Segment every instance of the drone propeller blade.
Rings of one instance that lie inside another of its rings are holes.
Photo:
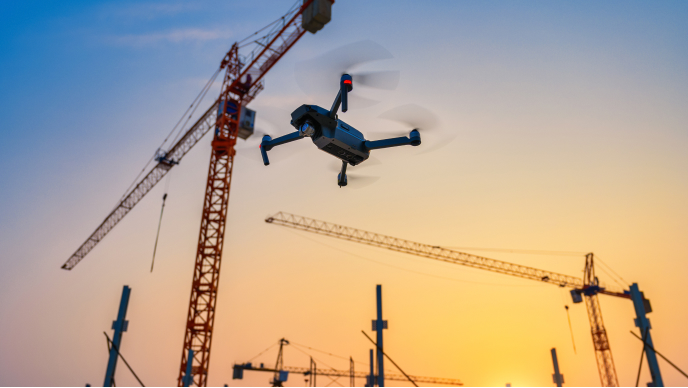
[[[370,107],[376,105],[380,103],[380,101],[367,98],[361,96],[360,93],[354,92],[350,92],[348,97],[349,101],[349,109],[362,109]]]
[[[399,122],[410,129],[417,129],[422,132],[437,129],[439,121],[434,113],[433,113],[427,109],[415,104],[405,104],[382,113],[379,117],[385,119]]]
[[[399,71],[378,71],[356,72],[355,67],[368,62],[394,58],[392,54],[382,46],[370,40],[365,40],[346,45],[330,51],[309,60],[300,62],[296,65],[295,72],[296,81],[299,86],[307,95],[332,93],[336,93],[338,85],[337,81],[342,74],[350,74],[354,79],[354,91],[360,81],[360,86],[389,90],[393,90],[398,85]]]
[[[381,165],[382,163],[379,159],[371,155],[368,159],[361,164],[356,166],[349,166],[349,169],[347,171],[347,176],[352,170],[350,169],[354,168],[357,170],[363,169],[374,166]],[[327,166],[328,170],[335,172],[340,172],[342,164],[340,160],[336,159],[328,163]]]
[[[348,186],[352,189],[359,189],[370,185],[374,183],[380,179],[380,177],[356,175],[347,174]]]
[[[378,71],[360,72],[354,73],[353,78],[354,84],[358,86],[362,86],[386,90],[395,90],[398,85],[400,77],[400,72],[396,70],[390,70],[386,71]]]
[[[423,147],[420,147],[418,154],[421,154],[437,150],[444,147],[455,139],[457,135],[456,133],[449,133],[440,130],[439,119],[434,113],[425,108],[415,104],[405,104],[382,113],[379,117],[388,120],[395,121],[401,124],[405,127],[405,131],[384,132],[380,131],[375,132],[369,131],[369,134],[377,138],[395,136],[408,136],[409,131],[413,129],[419,130],[422,134],[433,133],[430,138],[426,137],[423,138]]]

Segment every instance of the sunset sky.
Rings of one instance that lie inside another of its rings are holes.
[[[566,387],[600,385],[585,305],[572,303],[567,289],[310,234],[264,223],[265,217],[281,211],[443,247],[579,252],[567,255],[475,250],[466,252],[581,277],[587,251],[596,253],[600,281],[620,289],[636,282],[652,303],[652,335],[657,349],[684,370],[688,369],[688,27],[688,2],[418,1],[336,0],[331,22],[315,35],[307,33],[266,76],[264,90],[249,106],[257,111],[258,125],[277,135],[289,132],[289,113],[305,102],[330,108],[338,79],[321,94],[306,95],[295,81],[295,72],[303,62],[346,44],[371,39],[395,56],[360,68],[400,70],[400,83],[395,91],[354,89],[379,103],[339,115],[363,133],[393,133],[404,128],[378,116],[399,105],[413,103],[433,111],[439,128],[423,133],[423,145],[374,151],[376,161],[350,168],[350,173],[380,178],[372,184],[338,188],[332,158],[306,140],[271,150],[271,166],[262,166],[256,144],[239,151],[233,175],[208,385],[267,385],[271,375],[247,371],[244,380],[232,380],[232,364],[246,362],[284,337],[295,344],[285,347],[285,365],[307,367],[310,353],[322,368],[348,369],[351,355],[360,371],[367,370],[371,320],[375,318],[375,285],[382,284],[386,351],[408,374],[461,379],[468,386],[553,386],[550,349],[556,347]],[[230,46],[286,13],[293,1],[253,1],[1,1],[0,10],[0,386],[78,386],[102,384],[108,356],[103,330],[110,335],[124,284],[133,288],[121,351],[146,386],[176,385],[212,139],[207,135],[74,270],[59,269],[107,215],[218,66]],[[631,301],[599,296],[620,385],[634,386],[643,345],[628,332],[636,331]],[[154,271],[149,271],[164,188],[169,187]],[[688,380],[660,359],[665,385],[686,386]],[[139,385],[121,362],[116,371],[117,386]],[[275,346],[252,361],[273,366],[277,355]],[[206,108],[220,91],[215,84],[202,106]],[[333,382],[323,377],[317,383],[348,386],[348,378]],[[287,386],[304,385],[303,377],[290,375]],[[564,306],[569,305],[575,353]],[[644,363],[640,385],[652,379]]]

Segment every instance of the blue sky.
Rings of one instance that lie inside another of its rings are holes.
[[[688,2],[417,2],[336,1],[332,22],[316,35],[306,34],[268,75],[265,89],[252,104],[260,117],[287,113],[306,101],[328,107],[334,95],[307,96],[297,87],[293,72],[300,62],[347,43],[370,39],[387,48],[396,58],[369,66],[401,70],[400,87],[393,92],[365,91],[380,104],[346,114],[345,120],[360,129],[396,130],[376,116],[388,108],[412,102],[433,110],[441,120],[441,132],[424,135],[424,145],[457,135],[452,144],[425,155],[412,149],[382,150],[377,156],[384,163],[360,171],[381,177],[377,183],[360,189],[338,189],[327,157],[303,141],[275,151],[269,168],[249,158],[238,158],[231,195],[227,245],[210,384],[231,383],[230,362],[246,360],[281,337],[365,360],[368,346],[358,331],[373,317],[373,286],[382,282],[392,318],[387,344],[415,374],[461,378],[469,385],[549,385],[548,347],[557,345],[568,383],[593,386],[597,381],[585,311],[571,312],[580,351],[573,355],[566,321],[562,320],[560,291],[494,275],[449,268],[312,236],[318,243],[263,223],[264,216],[281,210],[423,242],[450,245],[596,252],[628,281],[637,281],[652,299],[655,342],[685,366],[687,287],[688,152]],[[103,219],[217,67],[228,47],[285,13],[292,1],[105,2],[5,2],[0,3],[0,258],[0,307],[0,322],[0,385],[97,385],[106,365],[102,331],[109,328],[123,284],[132,285],[131,330],[123,345],[147,382],[172,385],[178,364],[209,151],[209,138],[199,143],[170,175],[170,191],[154,275],[147,273],[163,187],[156,187],[72,273],[58,268]],[[622,384],[633,384],[640,352],[628,333],[633,327],[628,305],[605,299],[603,306]],[[500,256],[496,258],[577,275],[583,267],[579,259]],[[358,259],[359,255],[431,275],[423,277]],[[663,365],[669,384],[686,384]],[[495,289],[461,282],[505,283]],[[433,275],[450,276],[458,281],[438,281]],[[259,377],[244,384],[266,384]],[[275,323],[273,311],[284,311]],[[533,352],[518,356],[524,346]],[[300,303],[320,308],[303,310]],[[64,357],[45,350],[60,349]]]

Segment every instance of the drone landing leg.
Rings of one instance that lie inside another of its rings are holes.
[[[348,162],[342,161],[342,167],[341,171],[338,176],[338,184],[340,187],[348,185],[347,184],[346,170]]]

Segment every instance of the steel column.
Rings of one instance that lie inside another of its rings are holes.
[[[192,362],[189,361],[193,360],[193,350],[189,349],[188,357],[187,360],[186,373],[183,379],[183,386],[185,387],[189,387],[193,381],[192,370]]]
[[[564,382],[564,378],[560,371],[557,356],[555,347],[551,349],[551,354],[554,368],[553,381],[557,386],[558,387],[562,387]]]
[[[109,358],[105,376],[104,387],[110,387],[114,386],[114,378],[123,332],[127,331],[128,325],[128,321],[125,320],[131,290],[132,289],[125,285],[123,289],[121,300],[118,312],[117,320],[113,321],[112,328],[114,332],[112,340],[112,346],[110,349]]]
[[[644,349],[651,374],[653,387],[662,387],[664,386],[656,355],[650,331],[651,327],[650,321],[646,316],[646,314],[652,311],[648,300],[644,298],[644,294],[639,289],[637,283],[633,283],[630,287],[630,292],[636,314],[635,324],[640,330],[641,336],[645,335],[643,339],[645,344],[650,346],[644,346]]]
[[[376,384],[375,372],[374,355],[374,350],[370,348],[369,355],[369,374],[367,377],[367,382],[366,387],[374,387]]]
[[[387,321],[382,320],[382,306],[381,285],[376,285],[377,315],[377,319],[373,323],[373,329],[377,334],[377,350],[376,354],[378,375],[377,373],[377,386],[384,387],[384,365],[383,342],[383,330],[387,328]]]

